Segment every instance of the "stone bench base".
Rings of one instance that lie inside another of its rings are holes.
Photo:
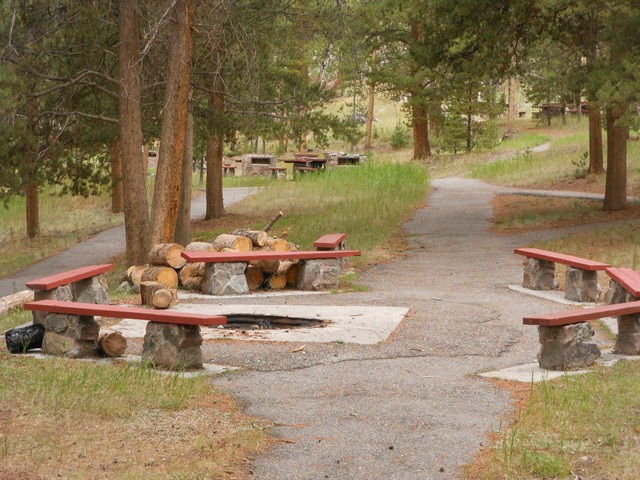
[[[200,327],[196,325],[179,325],[154,322],[149,321],[147,325],[143,345],[142,360],[151,362],[155,366],[165,367],[171,369],[187,369],[202,368],[203,360],[201,346],[203,339],[200,332]]]
[[[227,263],[205,263],[204,279],[201,284],[202,293],[212,295],[232,295],[249,293],[249,287],[244,273],[248,264],[244,262],[231,262]],[[300,260],[297,283],[297,288],[301,290],[330,290],[338,287],[342,260],[338,259],[314,259]]]
[[[600,348],[591,340],[595,333],[590,323],[586,322],[556,327],[538,326],[539,338],[541,347],[537,357],[540,368],[551,370],[572,370],[589,367],[601,356]]]
[[[597,303],[602,292],[598,279],[598,275],[597,271],[583,269],[570,266],[567,265],[565,279],[565,298],[572,301],[581,302],[592,302]],[[555,263],[549,261],[532,258],[526,258],[524,266],[523,283],[523,287],[535,290],[553,290],[559,288],[555,276]]]

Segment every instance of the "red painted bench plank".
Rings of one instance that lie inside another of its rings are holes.
[[[525,317],[523,319],[523,324],[528,325],[556,326],[560,326],[584,322],[585,321],[594,320],[602,318],[640,313],[640,301],[626,303],[586,308],[556,313]]]
[[[42,278],[27,282],[25,285],[32,290],[48,290],[77,281],[89,278],[113,270],[113,264],[103,264],[101,265],[96,265],[83,267]]]
[[[75,315],[98,316],[142,320],[165,323],[208,326],[226,324],[228,319],[224,316],[193,313],[171,310],[160,310],[132,307],[73,302],[54,300],[40,300],[28,302],[23,305],[26,310]]]
[[[605,270],[608,276],[630,293],[636,297],[640,297],[640,274],[630,268],[614,268],[612,267]]]
[[[319,249],[327,249],[334,248],[343,241],[344,241],[346,237],[346,233],[335,233],[333,234],[327,234],[323,235],[315,241],[314,240],[313,246]]]
[[[611,267],[611,264],[602,263],[574,256],[533,248],[514,248],[514,253],[525,256],[529,258],[534,258],[563,264],[591,271],[600,270],[604,270],[609,267]]]
[[[358,250],[342,250],[332,251],[286,251],[282,252],[276,251],[225,252],[200,252],[184,251],[180,254],[190,262],[220,263],[231,262],[245,262],[261,260],[289,260],[322,259],[341,258],[353,256],[358,256],[362,253]]]

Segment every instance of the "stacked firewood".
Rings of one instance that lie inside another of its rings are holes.
[[[296,251],[298,247],[286,239],[270,236],[266,230],[238,229],[229,234],[220,234],[213,243],[201,242],[193,242],[185,246],[176,243],[156,244],[148,254],[149,265],[131,266],[127,272],[127,279],[130,284],[140,288],[142,303],[157,308],[168,308],[172,302],[176,300],[176,290],[179,286],[186,290],[199,291],[204,276],[205,264],[200,262],[194,263],[187,262],[181,255],[182,250],[193,251],[235,252],[252,251]],[[288,286],[295,287],[298,273],[297,261],[283,260],[251,261],[245,273],[250,290],[265,289],[282,289]]]

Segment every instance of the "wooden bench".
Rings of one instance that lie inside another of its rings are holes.
[[[205,262],[205,272],[201,287],[203,293],[213,295],[241,294],[250,292],[244,273],[249,262],[262,261],[289,260],[300,261],[297,280],[297,288],[304,290],[319,290],[337,288],[338,284],[342,259],[361,255],[359,250],[318,250],[316,251],[259,251],[237,252],[200,252],[184,251],[180,254],[190,262]]]
[[[589,341],[594,334],[593,327],[587,322],[609,317],[617,317],[618,325],[618,332],[614,349],[616,353],[635,355],[640,354],[640,320],[640,301],[592,307],[547,314],[523,317],[523,325],[538,325],[541,348],[538,354],[538,361],[541,368],[553,370],[569,370],[591,366],[601,355],[599,347],[593,342]]]
[[[332,234],[326,234],[314,241],[313,246],[318,250],[346,250],[346,233],[334,233]]]
[[[268,170],[270,170],[273,177],[277,179],[286,178],[287,174],[287,168],[285,167],[268,167]]]
[[[227,164],[223,164],[223,175],[226,176],[235,176],[236,174],[236,167],[235,165]]]
[[[523,287],[537,290],[551,290],[557,288],[557,284],[555,276],[555,263],[567,265],[565,280],[565,298],[579,302],[598,302],[600,295],[602,291],[598,279],[598,271],[603,271],[610,267],[610,264],[590,260],[570,255],[533,248],[516,248],[513,253],[527,257],[524,264]]]
[[[605,297],[605,302],[609,304],[621,303],[629,301],[634,301],[640,299],[640,274],[629,268],[620,268],[610,267],[605,270],[606,274],[611,278],[610,285]]]
[[[113,270],[113,264],[103,264],[97,265],[83,267],[64,272],[50,276],[41,278],[25,283],[28,288],[35,291],[44,291],[51,290],[58,287],[97,276],[110,271]]]
[[[96,355],[99,326],[95,320],[94,316],[148,321],[144,340],[142,358],[158,366],[170,368],[201,368],[202,360],[200,326],[214,326],[226,324],[227,318],[223,316],[185,312],[173,310],[158,310],[135,307],[108,305],[56,300],[38,300],[23,304],[26,310],[46,313],[40,322],[45,326],[45,335],[42,349],[44,353],[74,357]]]

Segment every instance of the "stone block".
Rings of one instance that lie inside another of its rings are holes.
[[[202,292],[206,294],[215,295],[223,295],[244,294],[249,292],[249,288],[244,273],[248,264],[241,262],[234,262],[232,263],[208,263],[205,267],[204,277],[201,286]]]
[[[598,279],[598,272],[585,270],[578,268],[567,266],[565,278],[565,298],[569,300],[580,302],[598,302],[602,291]]]
[[[614,352],[629,355],[640,355],[640,314],[634,314],[632,315],[621,316],[617,318],[618,326],[618,332],[614,348]]]
[[[96,355],[96,345],[95,341],[88,341],[78,340],[65,335],[50,331],[46,331],[44,337],[42,349],[43,353],[51,355],[64,356],[70,358],[80,358]]]
[[[109,304],[108,291],[108,287],[105,275],[101,274],[93,277],[75,282],[71,284],[71,289],[74,301],[83,303],[102,304]]]
[[[167,324],[156,322],[148,322],[144,339],[142,357],[145,361],[149,361],[156,366],[174,369],[182,369],[201,368],[203,363],[201,347],[202,339],[199,326]]]
[[[73,297],[70,285],[65,285],[49,290],[34,291],[34,300],[44,300],[46,299],[64,301],[73,301]],[[32,311],[33,323],[44,325],[47,317],[47,312]]]
[[[297,288],[303,290],[327,290],[337,288],[339,284],[340,268],[341,264],[339,259],[316,259],[314,260],[306,260],[301,262],[298,274],[297,283]]]
[[[600,349],[592,340],[595,332],[592,325],[587,322],[557,327],[538,326],[541,347],[538,356],[538,361],[541,368],[551,370],[573,370],[591,366],[601,355]]]
[[[523,283],[523,287],[535,290],[552,290],[557,288],[557,283],[555,279],[555,263],[553,262],[531,258],[527,258],[524,263]]]

